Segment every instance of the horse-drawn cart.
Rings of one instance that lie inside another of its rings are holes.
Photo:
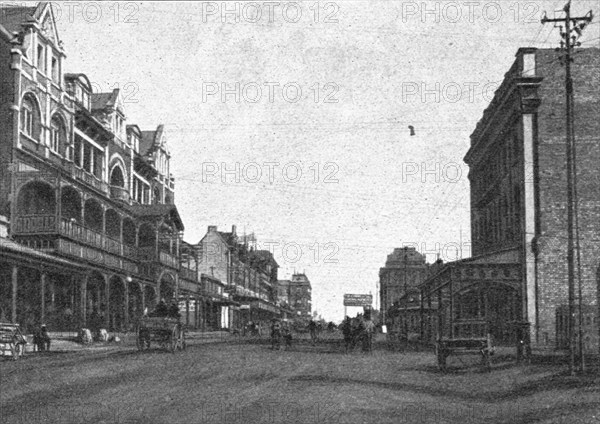
[[[137,346],[139,350],[149,349],[152,342],[156,343],[161,347],[169,350],[174,353],[177,350],[184,350],[186,347],[184,327],[178,319],[167,317],[143,317],[138,324],[137,333]]]
[[[16,360],[23,356],[27,342],[26,338],[22,334],[18,324],[6,323],[0,323],[0,356],[6,356],[11,357]]]

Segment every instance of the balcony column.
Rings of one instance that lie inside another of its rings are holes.
[[[61,177],[59,172],[58,181],[58,186],[56,190],[55,200],[56,222],[56,229],[60,228],[62,213],[62,192]]]
[[[17,265],[13,265],[12,270],[12,276],[11,280],[12,286],[12,294],[11,317],[11,323],[17,323],[17,296],[18,284],[17,280],[18,274],[18,269]]]
[[[40,313],[41,323],[45,323],[46,320],[45,315],[45,300],[46,278],[46,274],[45,272],[41,272],[40,281],[41,302],[40,309]]]
[[[190,326],[189,325],[189,319],[190,305],[190,301],[189,296],[186,296],[186,325]]]
[[[199,312],[198,307],[199,309],[199,304],[198,297],[196,296],[194,296],[194,327],[197,328],[199,327]]]
[[[159,258],[159,225],[161,224],[157,225],[155,235],[155,257],[158,258]]]
[[[81,288],[80,307],[81,311],[80,322],[82,328],[86,328],[87,324],[87,288],[88,276],[83,278],[81,284]]]
[[[105,312],[104,310],[105,315],[104,324],[107,329],[110,327],[110,282],[107,276],[103,275],[105,286],[104,291],[105,289]]]
[[[129,328],[129,277],[127,277],[124,282],[125,286],[124,295],[124,324],[126,329],[128,330]]]
[[[146,308],[145,291],[145,287],[142,283],[138,283],[141,291],[141,302],[142,314],[145,315]]]
[[[106,209],[105,205],[102,205],[102,222],[101,233],[104,237],[106,234]]]
[[[119,221],[119,247],[120,255],[123,256],[124,256],[124,251],[123,232],[123,217],[119,215],[120,220]],[[127,287],[129,284],[129,282],[127,282]]]
[[[80,138],[80,157],[79,164],[76,164],[81,168],[83,168],[84,158],[84,144],[85,144],[84,140]],[[78,137],[77,134],[76,137]]]

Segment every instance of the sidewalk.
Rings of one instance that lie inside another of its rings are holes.
[[[108,333],[111,337],[116,335],[121,340],[118,342],[95,342],[88,344],[83,344],[76,341],[77,334],[73,332],[50,332],[51,344],[51,351],[66,352],[93,350],[110,350],[119,348],[136,346],[135,333]],[[234,341],[238,339],[238,335],[233,335],[226,331],[221,331],[203,332],[199,330],[186,331],[186,344],[193,345],[203,343],[212,343]],[[28,342],[25,352],[34,352],[33,337],[30,333],[25,336]]]

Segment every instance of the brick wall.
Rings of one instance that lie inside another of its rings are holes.
[[[0,215],[9,216],[8,199],[11,181],[8,166],[12,155],[13,135],[13,111],[10,109],[14,99],[14,71],[10,69],[11,57],[10,50],[12,46],[2,38],[0,41],[0,138]]]
[[[537,50],[538,73],[544,77],[539,92],[542,102],[538,111],[538,139],[539,195],[538,216],[540,233],[538,240],[539,251],[537,267],[539,322],[539,345],[553,349],[556,345],[556,310],[561,305],[566,305],[568,300],[566,247],[567,243],[566,149],[565,142],[565,69],[558,61],[558,53],[553,50]],[[600,118],[600,49],[580,49],[575,55],[572,70],[575,92],[575,118],[580,232],[583,300],[583,305],[598,305],[598,270],[600,260]]]

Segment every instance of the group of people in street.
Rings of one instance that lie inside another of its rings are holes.
[[[38,351],[49,351],[50,349],[51,341],[48,330],[46,325],[41,325],[41,327],[33,333],[33,342],[34,348]]]
[[[345,345],[346,351],[354,350],[359,344],[364,352],[371,352],[373,336],[376,331],[376,326],[368,311],[364,314],[358,314],[353,318],[346,316],[345,320],[338,326],[332,323],[326,327],[328,331],[332,332],[338,329],[342,332]],[[284,346],[288,348],[292,346],[293,332],[292,324],[288,319],[272,318],[270,325],[270,333],[271,349],[276,349]],[[313,346],[319,342],[319,336],[324,327],[314,320],[310,320],[304,327],[310,335],[310,340]],[[259,336],[261,334],[259,324],[249,320],[244,327],[243,334]],[[296,330],[302,332],[302,328],[295,326]]]
[[[272,320],[271,329],[271,349],[282,348],[282,341],[284,344],[286,349],[292,347],[292,332],[288,321],[284,320],[282,321],[276,318]]]
[[[346,316],[345,321],[340,325],[343,334],[346,352],[354,350],[357,345],[360,344],[363,352],[371,352],[372,348],[372,340],[376,327],[370,315],[359,314],[353,318]]]

